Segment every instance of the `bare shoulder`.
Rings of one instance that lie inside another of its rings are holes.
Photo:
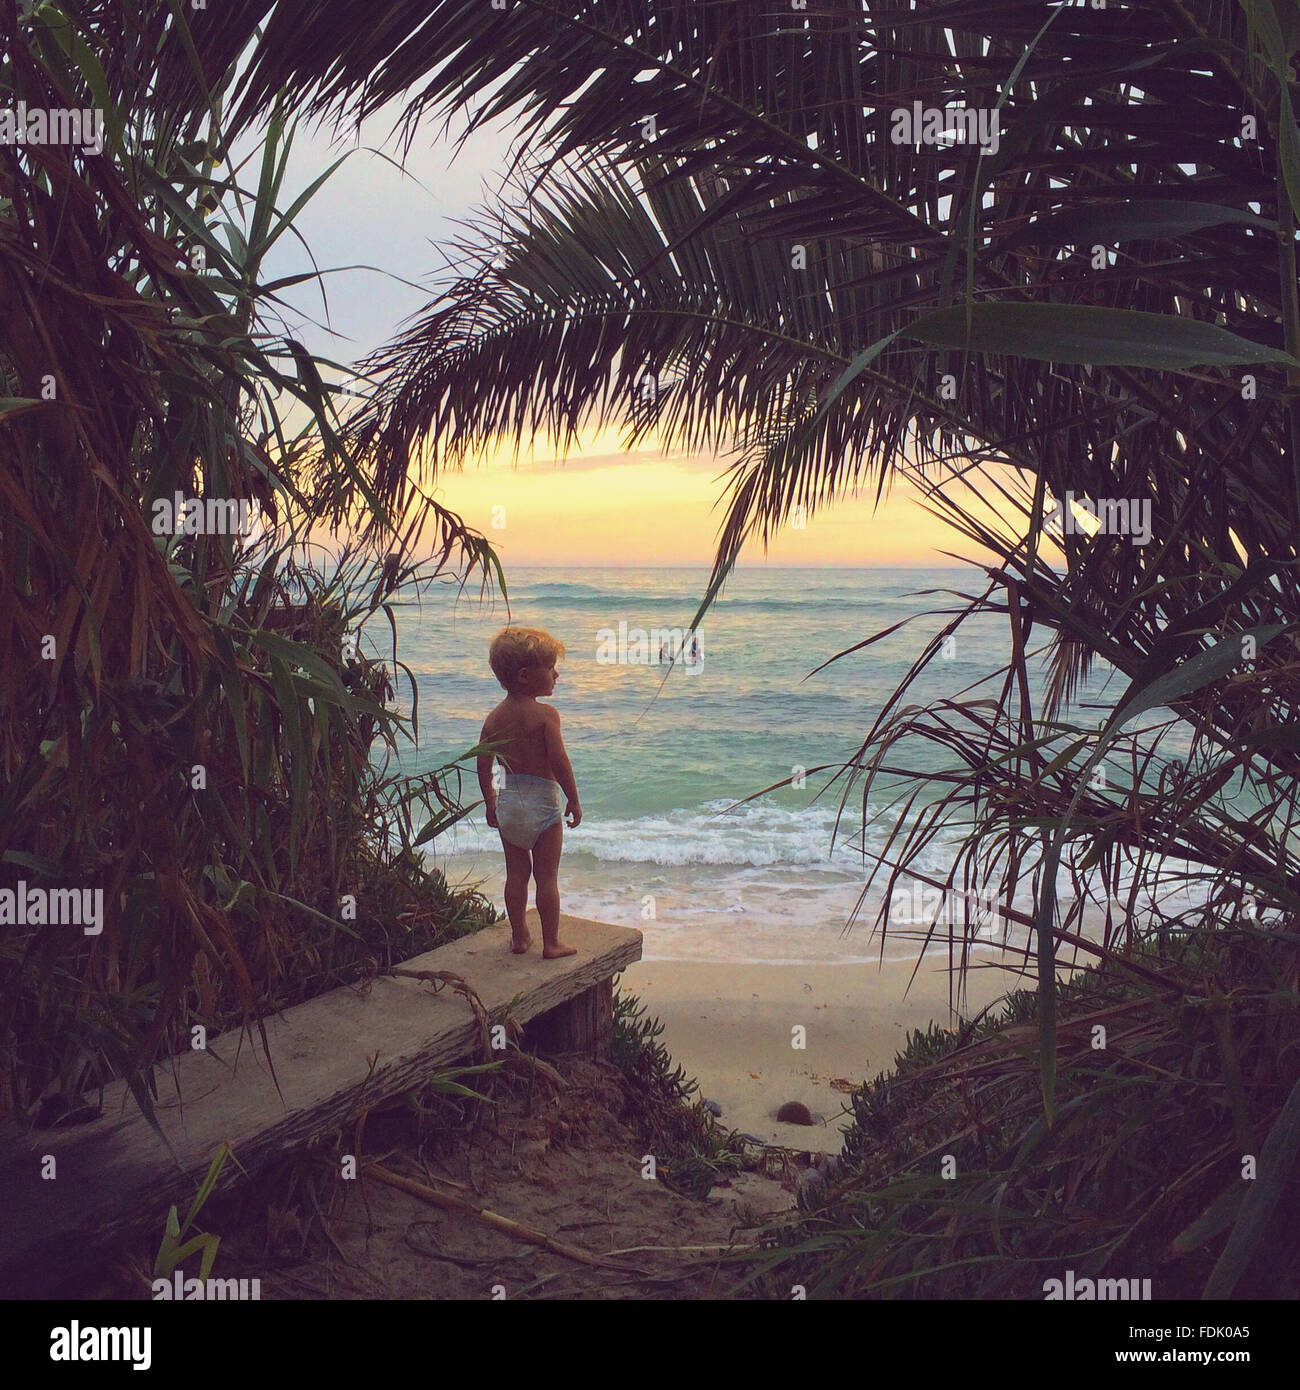
[[[491,736],[501,724],[502,705],[498,704],[487,716],[482,727],[481,737],[486,738]]]
[[[543,704],[538,701],[538,708],[541,712],[541,718],[542,722],[554,728],[558,728],[560,724],[560,717],[559,712],[554,706]]]

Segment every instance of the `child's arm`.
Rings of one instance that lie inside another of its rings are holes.
[[[582,811],[578,796],[573,770],[562,739],[559,713],[551,706],[541,706],[545,711],[544,731],[549,765],[567,799],[566,820],[570,827],[576,827],[582,820]]]
[[[486,823],[489,827],[497,828],[498,824],[496,812],[497,793],[492,778],[494,758],[491,754],[478,756],[476,763],[478,781],[484,802]],[[487,725],[480,734],[480,744],[487,741]]]

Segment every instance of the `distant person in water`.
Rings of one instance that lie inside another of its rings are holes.
[[[558,870],[562,847],[561,791],[566,801],[563,812],[570,828],[581,824],[582,813],[573,772],[561,735],[560,716],[555,708],[538,702],[552,693],[558,678],[557,664],[566,648],[543,630],[509,626],[496,635],[489,650],[489,663],[507,697],[491,711],[482,728],[479,742],[499,744],[495,757],[502,767],[500,791],[493,779],[493,755],[477,758],[477,774],[485,805],[487,824],[499,830],[506,861],[505,901],[512,932],[512,952],[525,953],[532,943],[525,916],[530,875],[535,883],[535,899],[543,936],[543,956],[548,959],[576,954],[576,948],[558,941],[560,907]]]

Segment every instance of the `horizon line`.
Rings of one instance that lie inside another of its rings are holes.
[[[908,570],[913,569],[936,569],[967,570],[970,565],[949,563],[943,565],[923,563],[909,564],[876,564],[861,565],[825,563],[821,564],[779,564],[737,565],[731,572],[771,570],[839,570],[844,569],[868,571],[884,569]],[[502,569],[557,568],[572,570],[614,569],[643,569],[666,570],[693,569],[709,570],[713,567],[706,562],[671,565],[638,564],[633,562],[575,565],[562,562],[507,562],[502,560]]]

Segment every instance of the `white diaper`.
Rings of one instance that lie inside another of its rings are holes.
[[[503,838],[517,847],[531,850],[539,836],[560,820],[563,806],[562,790],[557,782],[547,778],[507,772],[497,800],[498,827]]]

